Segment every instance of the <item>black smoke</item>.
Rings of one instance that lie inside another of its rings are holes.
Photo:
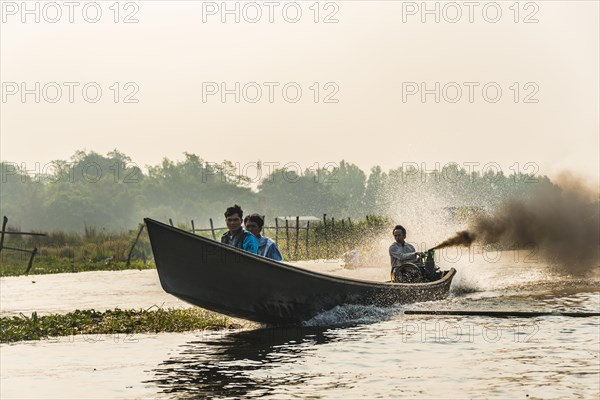
[[[506,248],[516,248],[535,247],[546,262],[575,274],[585,274],[600,264],[600,205],[598,192],[586,186],[584,182],[570,174],[564,172],[553,185],[546,185],[535,190],[530,198],[522,200],[513,199],[505,202],[493,214],[477,217],[466,230],[462,231],[438,245],[434,249],[455,246],[469,246],[476,242],[483,244],[500,243]]]

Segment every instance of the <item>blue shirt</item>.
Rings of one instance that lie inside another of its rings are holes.
[[[277,261],[283,261],[283,258],[280,252],[276,243],[272,239],[262,236],[258,240],[258,250],[257,254]]]
[[[220,242],[231,245],[237,248],[239,248],[254,254],[257,254],[258,248],[258,239],[253,235],[250,232],[246,231],[242,228],[241,230],[232,235],[227,231],[222,237]]]

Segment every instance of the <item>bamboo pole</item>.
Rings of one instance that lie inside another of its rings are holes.
[[[3,248],[7,250],[19,251],[20,252],[32,253],[34,251],[32,250],[28,250],[20,248],[11,247],[9,246],[4,246]]]

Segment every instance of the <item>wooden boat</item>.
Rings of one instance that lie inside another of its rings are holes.
[[[284,263],[276,262],[147,218],[145,220],[161,284],[165,291],[191,304],[231,316],[259,322],[279,324],[297,324],[338,305],[347,304],[359,304],[387,306],[399,303],[409,303],[442,299],[448,296],[451,282],[456,273],[455,268],[444,272],[442,278],[433,282],[408,284],[404,283],[377,282],[337,277],[311,271]]]

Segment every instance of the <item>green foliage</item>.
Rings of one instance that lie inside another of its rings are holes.
[[[241,167],[227,160],[219,164],[208,162],[194,154],[185,153],[182,161],[163,160],[159,165],[148,166],[146,174],[126,155],[116,150],[105,155],[78,150],[69,161],[58,160],[34,173],[23,170],[17,163],[2,162],[2,189],[0,193],[0,215],[8,216],[13,230],[34,231],[50,231],[47,237],[7,236],[4,245],[30,250],[39,248],[31,273],[72,272],[103,269],[112,270],[125,268],[129,250],[137,233],[136,226],[147,216],[164,221],[170,220],[189,231],[192,219],[196,229],[207,229],[209,218],[213,218],[217,241],[224,231],[223,210],[234,203],[241,204],[246,214],[256,212],[266,216],[267,226],[273,225],[274,216],[297,215],[328,216],[326,225],[314,226],[308,234],[302,229],[297,238],[292,228],[289,241],[286,234],[278,231],[280,248],[287,260],[334,257],[365,242],[377,228],[364,222],[343,226],[341,220],[363,221],[365,215],[379,215],[384,220],[398,217],[398,210],[406,208],[415,215],[427,215],[434,208],[454,216],[454,221],[464,221],[474,213],[463,210],[488,211],[508,198],[524,198],[535,190],[553,186],[548,178],[517,173],[508,176],[490,169],[484,175],[448,165],[438,171],[422,171],[416,163],[405,163],[401,167],[384,172],[380,166],[373,167],[367,176],[359,167],[344,160],[306,169],[278,168],[264,175],[261,162],[256,163],[262,179],[253,191],[248,177],[243,176]],[[14,275],[24,273],[29,257],[27,253],[3,251],[1,255],[0,275]],[[145,233],[131,255],[135,268],[152,268],[150,247]],[[275,233],[266,227],[265,235],[275,237]],[[208,230],[201,235],[213,238]]]
[[[315,171],[307,170],[301,175],[294,170],[276,169],[265,178],[258,187],[260,195],[268,200],[266,207],[258,208],[257,212],[266,215],[320,215],[324,213],[331,214],[338,210],[340,196],[333,192],[329,179],[329,171],[322,169]],[[309,193],[311,201],[306,201]]]
[[[94,152],[77,151],[69,161],[57,160],[39,171],[28,173],[15,163],[2,162],[2,189],[0,193],[0,214],[8,216],[16,229],[41,231],[60,230],[68,233],[83,232],[97,242],[104,241],[109,232],[133,229],[146,215],[165,222],[170,218],[177,223],[187,223],[193,219],[205,229],[209,218],[213,218],[216,225],[221,225],[223,212],[226,207],[235,203],[241,204],[246,213],[257,212],[270,218],[282,215],[306,215],[361,219],[368,213],[392,217],[399,204],[421,205],[419,196],[441,199],[442,207],[492,207],[507,198],[528,196],[535,188],[552,184],[548,178],[517,173],[508,176],[489,168],[484,175],[449,165],[438,171],[422,171],[417,164],[399,167],[385,172],[378,166],[373,167],[367,176],[359,167],[344,160],[302,170],[291,167],[265,171],[257,162],[262,179],[254,191],[250,187],[250,179],[239,165],[226,160],[220,163],[207,162],[195,154],[185,153],[182,161],[163,160],[159,165],[148,166],[146,173],[126,155],[115,149],[104,156]]]
[[[138,221],[145,216],[151,216],[157,219],[166,220],[170,218],[177,221],[204,220],[217,216],[222,216],[226,206],[241,201],[246,209],[253,207],[256,202],[255,197],[251,190],[244,186],[246,179],[235,174],[235,169],[231,163],[226,161],[221,164],[208,163],[193,154],[185,153],[185,160],[178,162],[173,162],[165,158],[160,166],[149,167],[149,174],[140,188],[139,201],[141,210]]]
[[[355,217],[364,215],[366,210],[363,203],[365,194],[366,176],[364,172],[357,166],[343,160],[333,169],[329,180],[329,184],[332,189],[332,193],[341,201],[338,205],[337,215]]]
[[[202,329],[223,329],[231,326],[230,320],[216,313],[196,308],[182,309],[166,309],[158,308],[154,310],[123,310],[117,309],[101,312],[94,310],[76,310],[65,315],[59,314],[40,316],[35,312],[29,317],[23,315],[11,317],[1,317],[0,322],[0,342],[11,342],[27,340],[38,340],[53,337],[73,335],[87,335],[112,334],[123,334],[173,332],[181,332]]]

